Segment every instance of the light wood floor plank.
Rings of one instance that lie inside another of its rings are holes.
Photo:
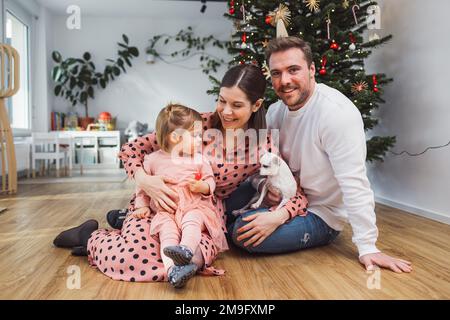
[[[357,252],[351,241],[351,230],[348,226],[334,243],[326,247],[279,255],[252,255],[233,249],[222,255],[216,263],[216,267],[223,268],[228,272],[222,277],[195,277],[184,290],[174,290],[166,283],[125,283],[111,280],[89,266],[86,258],[72,257],[69,251],[52,247],[52,240],[61,231],[75,226],[88,219],[97,219],[102,227],[106,227],[105,214],[108,210],[125,206],[133,189],[128,183],[81,183],[77,184],[55,184],[21,185],[19,195],[0,198],[0,207],[8,207],[7,211],[0,214],[0,299],[282,299],[450,299],[450,226],[436,222],[381,205],[377,205],[377,217],[380,233],[379,248],[387,253],[413,261],[413,274],[396,274],[385,270],[381,271],[380,289],[368,289],[367,282],[374,273],[368,274],[357,261]],[[69,290],[66,284],[69,275],[67,271],[70,266],[78,266],[81,272],[81,289]]]

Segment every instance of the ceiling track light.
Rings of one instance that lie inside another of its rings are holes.
[[[205,13],[207,7],[206,4],[206,0],[201,0],[202,6],[200,11],[201,13]]]

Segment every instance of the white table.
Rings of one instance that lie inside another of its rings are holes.
[[[81,162],[75,165],[80,166],[82,172],[83,167],[92,166],[109,167],[120,168],[120,161],[118,157],[121,148],[120,137],[120,131],[59,131],[59,136],[64,137],[68,136],[74,139],[75,143],[74,151],[79,150],[80,160],[83,160],[83,152],[89,148],[89,150],[94,150],[94,164],[88,165],[81,163],[84,161],[78,161]]]

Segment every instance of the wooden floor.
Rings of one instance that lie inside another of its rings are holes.
[[[351,230],[348,226],[335,243],[327,247],[274,256],[258,256],[246,254],[234,249],[221,256],[216,265],[228,271],[224,277],[194,277],[184,290],[174,290],[166,283],[129,283],[113,281],[89,266],[85,258],[74,257],[66,250],[53,247],[52,240],[60,231],[76,225],[90,218],[98,219],[102,226],[106,226],[105,213],[110,209],[124,207],[132,190],[132,186],[125,183],[81,183],[75,184],[55,184],[21,185],[17,197],[0,197],[0,207],[8,207],[7,211],[0,214],[0,299],[450,299],[450,226],[435,222],[380,205],[376,206],[380,233],[378,247],[388,253],[413,261],[413,274],[397,274],[384,270],[379,273],[366,273],[357,260],[357,253],[351,241]],[[67,284],[71,265],[80,270],[80,289],[68,289]]]

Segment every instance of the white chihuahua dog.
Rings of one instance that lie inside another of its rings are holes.
[[[242,214],[247,211],[249,207],[256,209],[260,207],[268,191],[270,186],[279,190],[282,196],[282,200],[276,210],[277,210],[284,206],[290,199],[296,195],[297,187],[297,183],[289,167],[285,161],[277,155],[268,152],[262,155],[260,159],[261,168],[260,169],[260,175],[267,177],[260,195],[258,191],[246,206],[238,210],[234,210],[232,213],[236,216]]]

